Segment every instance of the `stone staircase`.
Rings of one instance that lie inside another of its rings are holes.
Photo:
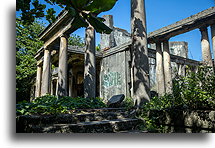
[[[114,133],[118,132],[123,133],[129,133],[133,131],[136,133],[140,131],[137,130],[137,126],[142,123],[142,120],[136,119],[134,115],[130,112],[125,110],[121,108],[105,108],[101,109],[93,109],[77,110],[71,111],[71,114],[49,115],[25,115],[17,117],[16,129],[17,133]]]

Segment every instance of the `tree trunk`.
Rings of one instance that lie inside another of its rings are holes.
[[[95,49],[95,32],[93,27],[92,26],[88,26],[86,30],[86,39],[85,37],[86,43],[85,57],[84,70],[84,97],[89,98],[95,98],[96,96],[96,66]]]
[[[132,59],[133,79],[133,97],[135,102],[135,106],[138,108],[142,107],[141,106],[144,102],[148,102],[150,100],[149,69],[148,53],[147,44],[146,22],[145,7],[144,0],[131,0],[131,24],[132,44]]]

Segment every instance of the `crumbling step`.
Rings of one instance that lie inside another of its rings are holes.
[[[120,131],[117,133],[129,133],[133,134],[134,132],[134,134],[139,133],[150,133],[148,131],[134,130],[128,130],[126,131]]]
[[[83,122],[82,122],[75,124],[56,124],[40,127],[42,126],[33,126],[26,131],[26,132],[35,133],[114,133],[119,131],[134,130],[137,126],[138,124],[142,122],[142,120],[138,119],[134,119],[127,118],[123,119],[105,120],[101,121]]]
[[[71,123],[69,124],[81,122],[98,121],[106,120],[119,119],[132,117],[133,116],[129,113],[131,112],[103,112],[89,113],[85,112],[86,113],[63,114],[55,115],[26,115],[18,116],[17,119],[17,124],[25,124],[27,125],[32,124],[36,125],[41,124],[57,124],[59,123],[64,124]]]
[[[103,112],[122,112],[127,111],[123,108],[100,108],[98,109],[80,109],[70,110],[71,113],[79,113],[86,112],[90,113]]]

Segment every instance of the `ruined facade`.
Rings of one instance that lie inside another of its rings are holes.
[[[67,36],[72,32],[72,26],[70,26],[72,19],[68,17],[67,11],[63,11],[58,17],[58,21],[50,25],[41,33],[40,37],[45,43],[43,47],[38,51],[35,57],[37,60],[37,73],[35,93],[35,97],[47,94],[62,96],[69,96],[74,97],[81,96],[85,96],[84,92],[95,91],[95,96],[103,98],[106,100],[114,95],[123,94],[128,97],[132,97],[134,92],[134,70],[132,66],[133,55],[132,40],[131,34],[122,29],[114,27],[113,21],[113,17],[109,15],[104,16],[106,25],[113,29],[112,34],[101,34],[101,51],[99,52],[89,51],[86,47],[82,48],[81,47],[68,46]],[[174,36],[201,27],[203,62],[211,66],[212,61],[206,27],[211,25],[213,46],[214,48],[214,29],[213,25],[215,21],[215,8],[213,7],[191,17],[185,19],[174,24],[160,29],[148,34],[148,43],[147,56],[149,63],[149,73],[151,90],[157,91],[158,94],[171,93],[172,86],[171,81],[175,73],[183,75],[186,73],[185,65],[189,65],[195,67],[201,63],[198,61],[188,59],[188,43],[184,42],[168,42],[169,38]],[[90,69],[85,62],[89,60],[89,56],[93,59],[95,56],[95,60],[91,60],[93,67],[94,74],[90,73]],[[90,81],[86,81],[86,79],[90,80],[92,79],[95,83],[91,85]]]

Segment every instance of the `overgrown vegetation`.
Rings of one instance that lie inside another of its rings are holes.
[[[36,98],[34,101],[30,102],[25,101],[21,102],[16,105],[16,114],[19,115],[41,114],[51,114],[66,113],[70,113],[71,110],[78,109],[89,109],[102,108],[107,106],[102,102],[100,98],[84,98],[76,97],[78,98],[64,97],[58,98],[55,96],[47,95],[45,96]]]
[[[69,12],[70,16],[74,18],[74,20],[71,25],[74,26],[72,31],[74,31],[82,27],[87,27],[90,25],[92,25],[98,33],[108,33],[110,34],[112,30],[102,22],[105,20],[96,16],[101,13],[109,10],[113,8],[113,7],[117,1],[118,0],[46,0],[42,1],[36,0],[17,0],[16,2],[17,4],[16,11],[20,12],[20,15],[22,20],[24,24],[28,25],[34,22],[36,18],[41,18],[45,17],[48,22],[53,23],[56,19],[55,15],[56,11],[59,7],[61,9],[65,9]]]
[[[150,100],[150,102],[146,103],[143,108],[143,109],[140,116],[139,114],[139,117],[144,119],[145,121],[144,129],[146,129],[150,131],[157,131],[162,130],[163,126],[156,126],[154,117],[150,117],[149,115],[150,111],[156,110],[177,109],[186,109],[199,110],[203,109],[206,110],[211,109],[215,109],[215,76],[212,70],[212,68],[203,66],[199,66],[197,72],[190,72],[185,76],[181,76],[177,75],[173,80],[173,94],[170,94],[159,97],[155,97]]]
[[[38,50],[39,50],[43,43],[38,38],[38,34],[43,30],[44,26],[42,23],[36,22],[35,22],[31,25],[24,25],[21,20],[18,17],[16,20],[16,89],[17,101],[23,100],[24,99],[26,100],[30,98],[30,93],[32,86],[34,83],[34,79],[36,75],[36,61],[34,57],[37,51]]]
[[[30,96],[32,87],[35,83],[36,73],[36,60],[34,57],[37,51],[42,47],[43,43],[43,42],[39,40],[38,34],[44,29],[44,24],[38,21],[36,21],[30,25],[24,25],[20,18],[16,18],[16,98],[17,102],[24,100],[30,100]],[[83,47],[85,43],[84,42],[83,38],[77,35],[73,34],[72,33],[68,40],[68,44],[70,45]],[[56,66],[52,65],[52,69]]]
[[[134,108],[134,102],[132,98],[130,97],[126,97],[124,101],[122,103],[122,107],[126,109],[126,110],[130,110],[130,109]]]

